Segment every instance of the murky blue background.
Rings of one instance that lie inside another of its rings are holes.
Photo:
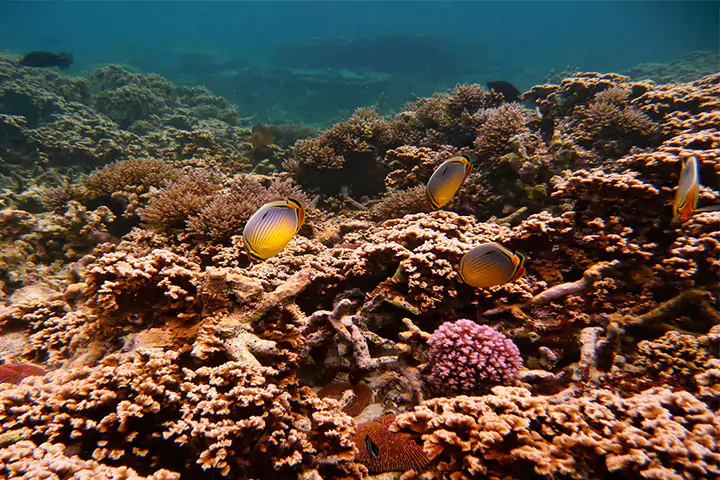
[[[564,2],[409,2],[351,1],[317,2],[290,1],[238,2],[93,2],[0,2],[0,48],[20,53],[32,50],[69,51],[75,55],[74,74],[109,63],[121,63],[137,71],[161,73],[180,83],[202,83],[236,103],[241,111],[271,121],[321,121],[309,110],[322,101],[321,110],[335,109],[339,118],[357,106],[373,104],[381,110],[391,111],[415,95],[427,95],[462,82],[511,81],[523,89],[540,82],[551,72],[573,66],[583,70],[621,71],[642,62],[668,62],[694,50],[718,50],[718,2],[608,2],[586,1]]]

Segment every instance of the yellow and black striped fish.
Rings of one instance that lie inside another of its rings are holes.
[[[297,200],[291,198],[286,201],[280,200],[267,203],[255,212],[248,221],[243,232],[243,237],[246,250],[249,257],[256,260],[264,260],[281,252],[305,222],[305,210],[301,203]]]
[[[525,271],[525,257],[517,253],[513,253],[497,243],[491,242],[477,246],[464,255],[460,263],[459,274],[464,282],[476,288],[487,288],[516,280],[522,276]]]
[[[690,219],[697,209],[697,205],[699,197],[699,190],[700,186],[697,160],[693,155],[683,162],[679,183],[675,194],[675,198],[673,204],[673,221],[683,223]]]
[[[433,209],[437,209],[441,208],[451,200],[458,190],[464,181],[470,174],[472,170],[472,164],[467,156],[459,156],[447,160],[440,165],[434,172],[428,181],[426,189],[428,200]]]

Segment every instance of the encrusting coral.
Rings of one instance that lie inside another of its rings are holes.
[[[217,367],[182,368],[179,364],[181,353],[150,349],[125,357],[117,355],[106,357],[97,369],[81,368],[50,374],[55,379],[40,390],[24,384],[5,395],[0,403],[0,418],[6,429],[27,432],[34,438],[42,438],[51,443],[63,442],[81,449],[91,448],[94,461],[122,462],[143,475],[151,473],[157,464],[168,465],[185,475],[197,475],[208,470],[230,477],[264,475],[272,471],[279,475],[308,470],[342,468],[346,464],[350,472],[354,471],[351,418],[333,410],[333,404],[320,400],[281,378],[270,380],[275,374],[271,368],[254,368],[235,362],[226,362]],[[43,424],[36,419],[53,417],[51,423]]]
[[[492,394],[482,397],[461,397],[429,400],[415,410],[398,416],[393,428],[422,435],[424,452],[433,460],[433,468],[429,469],[425,478],[474,478],[500,470],[519,478],[530,478],[529,470],[542,477],[585,478],[592,476],[609,478],[613,475],[626,475],[641,478],[683,478],[686,474],[698,478],[720,474],[720,456],[717,443],[720,430],[717,412],[687,392],[673,392],[659,387],[625,399],[608,390],[597,390],[586,396],[556,401],[552,397],[534,396],[526,389],[511,387],[495,387]]]

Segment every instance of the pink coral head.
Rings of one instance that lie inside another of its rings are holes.
[[[516,379],[522,360],[518,349],[514,342],[501,333],[486,325],[480,325],[470,320],[462,319],[453,322],[446,322],[440,325],[428,340],[430,372],[429,379],[437,388],[457,394],[468,394],[479,393],[494,385],[508,383]]]

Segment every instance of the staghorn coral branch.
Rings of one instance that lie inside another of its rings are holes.
[[[425,342],[430,338],[431,334],[420,329],[411,319],[407,318],[402,318],[403,323],[408,330],[399,334],[400,339],[406,342],[412,339],[416,339]]]
[[[388,356],[371,358],[365,335],[356,324],[363,320],[359,317],[355,316],[345,316],[342,322],[343,326],[349,331],[349,338],[344,338],[351,343],[353,348],[353,355],[358,367],[362,370],[378,370],[386,368],[393,368],[397,366],[398,361],[396,356]]]
[[[621,318],[618,322],[623,326],[630,326],[643,325],[661,320],[680,307],[684,305],[693,304],[697,304],[702,312],[715,324],[720,324],[720,313],[710,305],[714,300],[713,295],[708,291],[701,289],[690,289],[682,292],[675,297],[662,303],[657,307],[642,315],[638,316],[633,316],[627,315]]]
[[[228,354],[232,360],[250,364],[257,367],[263,366],[257,359],[255,355],[259,354],[264,355],[280,355],[280,350],[274,341],[263,339],[251,332],[244,330],[240,330],[226,345]]]
[[[367,210],[367,207],[361,203],[354,199],[347,193],[343,193],[339,196],[342,196],[348,203],[354,207],[359,210]]]
[[[276,307],[281,306],[285,306],[293,303],[295,298],[310,284],[312,277],[312,273],[310,269],[306,268],[292,275],[288,280],[278,287],[271,293],[264,296],[263,300],[259,303],[252,313],[252,318],[257,321],[264,316],[267,312]]]
[[[587,290],[603,277],[606,272],[618,267],[620,263],[617,259],[611,262],[601,262],[594,265],[585,271],[581,279],[574,282],[569,282],[554,286],[535,296],[528,302],[532,305],[540,305],[570,295],[581,293]]]
[[[394,344],[388,340],[381,337],[360,326],[366,323],[362,316],[351,314],[356,305],[349,299],[343,299],[336,303],[332,311],[322,310],[316,312],[309,316],[304,329],[304,333],[317,324],[327,322],[332,326],[341,342],[350,348],[356,366],[363,370],[374,370],[390,368],[394,368],[398,362],[397,356],[387,356],[374,358],[369,354],[368,340],[390,350],[395,350]],[[323,342],[328,337],[324,332],[321,331],[308,335],[308,343],[314,346]],[[339,346],[338,351],[342,356],[344,349]]]
[[[501,218],[492,217],[487,221],[492,222],[499,224],[512,224],[518,220],[525,215],[528,210],[527,206],[523,206],[506,216]]]
[[[482,315],[491,316],[510,311],[517,316],[522,314],[519,309],[529,305],[535,306],[554,301],[566,296],[579,294],[588,290],[598,281],[603,278],[606,272],[617,268],[621,263],[617,260],[609,262],[600,262],[587,269],[580,280],[565,283],[554,286],[536,295],[527,303],[502,306],[485,311]]]

